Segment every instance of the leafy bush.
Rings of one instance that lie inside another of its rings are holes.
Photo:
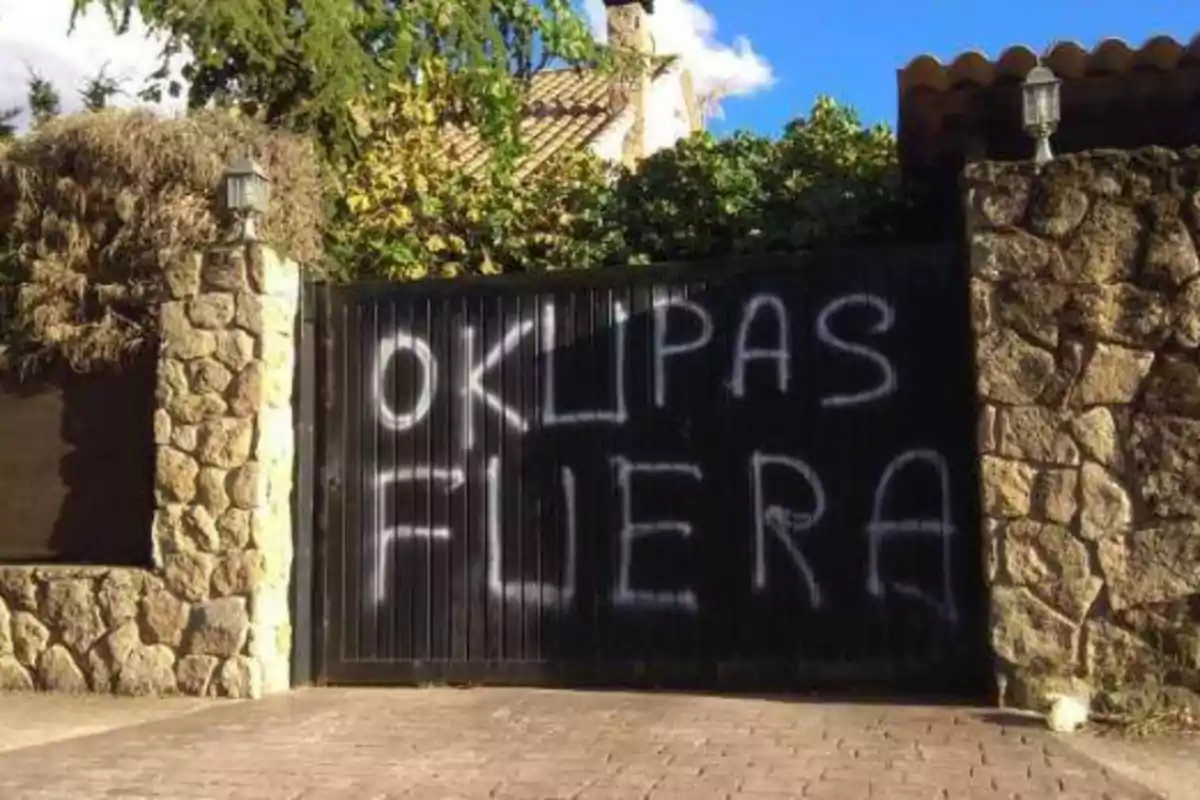
[[[903,211],[898,192],[895,139],[886,127],[864,128],[854,111],[820,97],[808,117],[791,123],[780,140],[740,132],[723,140],[701,132],[644,160],[635,173],[611,168],[586,154],[573,154],[546,165],[524,183],[496,174],[464,176],[440,149],[433,102],[416,90],[401,95],[366,146],[362,160],[349,172],[333,226],[336,260],[347,268],[343,275],[399,279],[454,276],[465,273],[523,272],[704,258],[733,254],[802,249],[820,245],[887,239],[896,236]]]
[[[511,171],[485,170],[478,174],[465,174],[443,149],[437,125],[436,103],[419,87],[396,91],[395,101],[375,124],[361,159],[347,170],[335,206],[330,248],[331,260],[342,266],[342,277],[368,277],[397,280],[547,269],[560,265],[593,266],[604,263],[610,249],[598,213],[606,207],[605,197],[609,192],[608,168],[599,160],[585,156],[566,157],[547,165],[522,182]]]
[[[263,221],[263,236],[303,263],[319,264],[323,248],[325,178],[309,142],[221,112],[204,112],[186,118],[163,120],[142,112],[107,111],[49,120],[34,133],[9,141],[0,151],[0,282],[20,286],[8,341],[27,366],[57,356],[79,370],[117,364],[139,352],[153,337],[156,321],[155,309],[163,296],[163,267],[195,249],[209,245],[218,238],[217,189],[223,171],[234,158],[249,153],[264,165],[275,185],[270,211]]]
[[[274,184],[273,199],[262,229],[264,237],[315,272],[339,279],[371,278],[393,280],[598,267],[793,249],[895,236],[901,210],[895,185],[895,141],[885,128],[864,129],[852,111],[821,98],[807,119],[795,121],[778,141],[744,132],[721,140],[701,132],[644,161],[636,173],[613,167],[587,154],[570,154],[545,165],[522,182],[503,168],[465,175],[446,153],[440,137],[439,76],[432,61],[425,82],[399,84],[382,110],[361,121],[366,141],[360,157],[337,173],[324,166],[310,142],[217,110],[168,121],[137,112],[102,111],[48,121],[31,134],[0,144],[0,282],[19,289],[6,337],[27,366],[58,356],[80,371],[114,365],[138,353],[153,339],[164,265],[218,238],[216,191],[223,170],[235,157],[249,152],[263,164]]]

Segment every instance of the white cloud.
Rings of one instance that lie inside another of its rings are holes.
[[[771,66],[754,48],[745,36],[736,36],[730,44],[717,40],[717,21],[697,0],[656,0],[651,25],[657,52],[666,55],[677,55],[692,74],[697,95],[708,100],[713,111],[719,113],[719,106],[715,105],[721,98],[750,95],[771,87],[775,80]],[[584,7],[598,39],[606,39],[605,7],[602,0],[585,0]]]
[[[105,66],[107,75],[122,82],[124,94],[113,99],[113,105],[125,107],[144,104],[135,97],[147,78],[158,66],[162,40],[149,36],[140,18],[135,18],[128,34],[117,36],[99,5],[92,6],[77,22],[74,32],[68,35],[72,0],[0,0],[0,110],[18,106],[24,110],[18,124],[27,125],[27,81],[31,68],[52,83],[60,93],[64,113],[82,109],[79,90]],[[166,99],[159,109],[170,112],[182,109],[185,101]]]

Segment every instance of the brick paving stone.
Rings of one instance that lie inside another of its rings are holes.
[[[0,754],[0,800],[70,800],[96,798],[163,800],[409,800],[416,798],[572,798],[576,800],[657,800],[666,798],[760,800],[776,798],[934,800],[1050,800],[1152,800],[1156,795],[1071,751],[1042,730],[1000,727],[980,712],[962,708],[809,703],[785,698],[735,698],[677,694],[597,693],[509,689],[319,689],[253,703],[221,705],[189,715]]]

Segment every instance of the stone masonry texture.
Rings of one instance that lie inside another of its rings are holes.
[[[291,403],[294,367],[294,323],[299,301],[299,269],[262,245],[217,248],[177,263],[166,275],[172,297],[162,305],[154,429],[156,448],[155,518],[152,532],[153,568],[0,566],[0,690],[15,690],[247,697],[288,689],[291,641],[288,588],[292,552],[290,499],[294,448]]]
[[[1126,713],[1164,704],[1193,706],[1200,702],[1200,316],[1200,265],[1195,242],[1200,229],[1200,150],[1099,152],[1057,159],[1038,173],[1030,164],[981,164],[968,167],[966,178],[971,256],[971,301],[976,343],[985,554],[992,587],[992,637],[1002,689],[1011,703],[1040,708],[1047,692],[1066,690],[1088,693],[1103,708]]]

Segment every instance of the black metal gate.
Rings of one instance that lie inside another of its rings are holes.
[[[793,688],[842,686],[958,692],[981,689],[989,672],[974,463],[973,387],[964,270],[950,250],[907,249],[834,252],[758,263],[694,265],[469,281],[318,287],[316,386],[322,397],[316,428],[317,679],[326,682],[480,682]]]

